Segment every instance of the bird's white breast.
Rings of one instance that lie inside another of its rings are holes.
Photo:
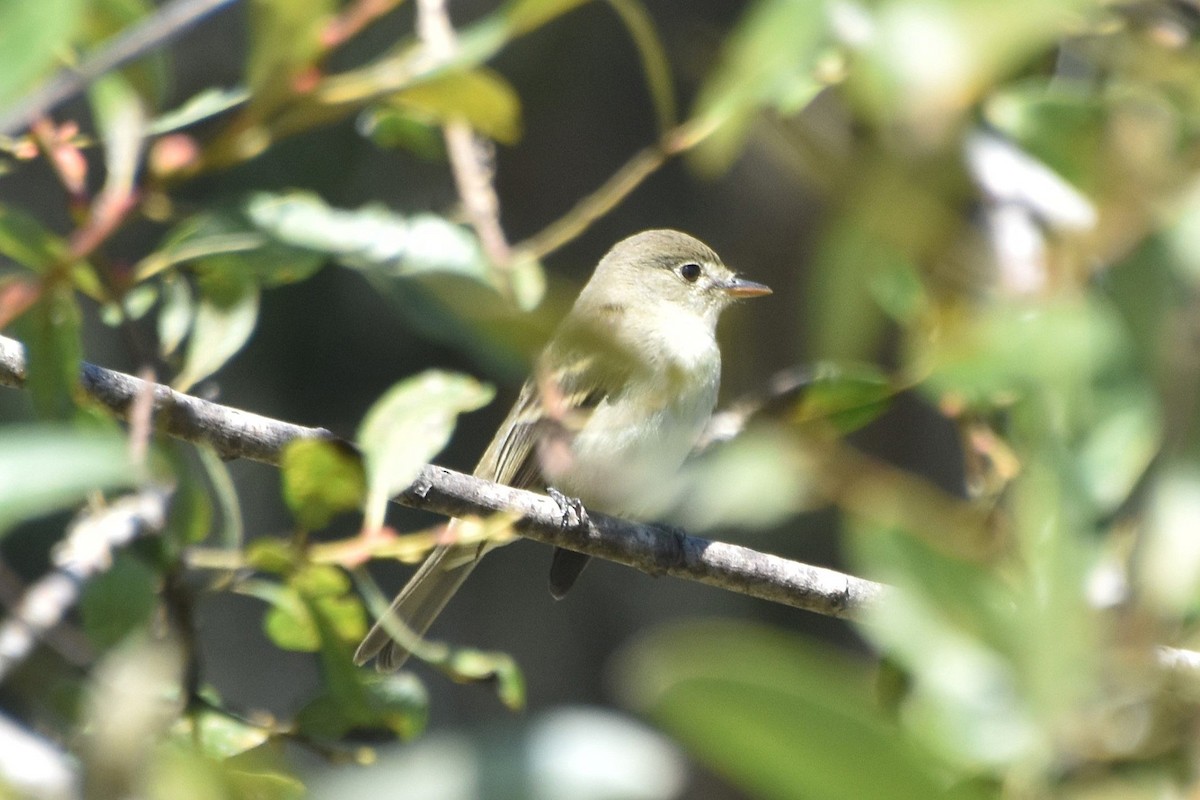
[[[596,510],[612,514],[648,518],[666,509],[675,477],[709,419],[716,402],[720,375],[720,356],[712,324],[694,314],[664,309],[658,323],[641,335],[650,369],[624,392],[614,394],[601,403],[571,443],[573,459],[569,468],[555,479],[555,487]]]

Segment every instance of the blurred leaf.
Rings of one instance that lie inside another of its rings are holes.
[[[212,497],[220,514],[221,524],[216,539],[229,549],[242,549],[244,542],[244,530],[240,502],[227,464],[212,447],[202,446],[195,449],[212,491]]]
[[[0,52],[4,53],[4,69],[0,71],[0,110],[5,109],[17,100],[47,71],[55,65],[59,55],[65,52],[71,38],[79,24],[84,4],[79,0],[47,0],[43,2],[22,2],[18,1],[0,3]]]
[[[428,721],[428,696],[422,683],[410,672],[380,674],[355,669],[351,666],[345,677],[350,683],[344,683],[344,687],[354,686],[353,699],[347,703],[345,692],[325,694],[306,705],[296,716],[297,728],[307,735],[327,739],[342,739],[352,730],[382,729],[391,731],[405,741],[414,738],[425,729]]]
[[[248,724],[225,714],[212,710],[197,710],[190,715],[185,733],[192,742],[198,743],[200,751],[208,757],[221,760],[235,756],[257,747],[267,740],[268,732],[261,727]]]
[[[21,210],[0,204],[0,253],[33,270],[43,273],[66,260],[68,250],[65,242],[42,226],[38,221]]]
[[[813,366],[811,381],[807,384],[790,416],[791,421],[798,424],[820,422],[832,425],[839,433],[846,434],[863,427],[876,419],[886,411],[897,391],[890,378],[876,367],[866,364],[821,362]]]
[[[265,581],[246,582],[242,587],[244,592],[272,605],[264,619],[264,629],[274,643],[282,649],[315,653],[322,645],[321,624],[342,644],[360,640],[367,631],[365,612],[361,603],[350,591],[350,581],[340,569],[324,565],[307,565],[288,576],[286,586]]]
[[[725,170],[737,155],[755,114],[765,108],[791,115],[803,108],[823,86],[815,74],[815,67],[828,43],[825,3],[807,0],[760,0],[748,10],[724,45],[720,62],[698,92],[693,113],[701,128],[714,127],[713,132],[691,153],[695,163],[708,174]]]
[[[927,384],[937,392],[954,392],[973,402],[988,402],[1000,395],[1037,386],[1070,389],[1088,381],[1127,353],[1113,311],[1094,296],[1073,301],[995,304],[969,320],[947,320],[948,326],[925,351],[931,373]]]
[[[73,418],[77,412],[76,397],[83,354],[81,313],[72,288],[59,281],[43,281],[42,291],[36,303],[17,321],[16,332],[25,344],[27,362],[26,387],[29,391],[35,412],[43,419],[64,420]]]
[[[848,360],[868,360],[874,355],[886,323],[880,309],[892,314],[915,314],[920,305],[921,289],[913,268],[897,246],[884,241],[870,229],[868,221],[853,215],[841,215],[823,236],[815,261],[807,304],[808,327],[814,339],[813,349],[824,357]]]
[[[857,25],[863,32],[853,40],[859,60],[850,87],[867,113],[882,120],[903,120],[920,128],[916,136],[948,129],[953,120],[968,112],[974,102],[996,82],[1063,36],[1063,32],[1082,22],[1082,14],[1093,5],[1093,0],[1046,3],[1036,0],[1019,0],[1001,5],[984,0],[895,0],[872,7]]]
[[[184,128],[225,112],[245,102],[250,96],[249,91],[243,87],[223,88],[207,88],[190,98],[177,108],[163,114],[151,121],[147,129],[147,135],[158,136]]]
[[[1138,588],[1162,614],[1194,614],[1200,602],[1200,536],[1196,536],[1196,522],[1200,517],[1200,474],[1192,464],[1171,466],[1154,486],[1149,500],[1148,529],[1137,563]]]
[[[181,275],[165,275],[161,285],[162,302],[157,317],[157,324],[160,352],[165,357],[172,355],[184,340],[193,323],[195,308],[191,288]]]
[[[101,77],[89,87],[89,98],[96,123],[104,143],[105,165],[105,183],[93,206],[93,215],[113,213],[107,209],[128,203],[133,193],[142,155],[146,123],[146,113],[142,99],[119,73],[111,73]]]
[[[92,644],[101,650],[108,649],[135,631],[145,630],[158,603],[158,575],[135,555],[118,551],[110,567],[85,586],[80,600],[83,628]]]
[[[128,444],[123,435],[115,431],[80,430],[49,424],[43,425],[10,425],[0,431],[0,533],[5,532],[17,522],[74,505],[94,490],[107,490],[137,485],[141,473],[129,456]]]
[[[428,161],[444,161],[446,157],[445,143],[441,129],[435,122],[415,119],[405,111],[380,105],[373,107],[363,112],[358,121],[358,129],[361,135],[368,137],[379,147],[404,149]]]
[[[257,195],[244,204],[204,212],[187,219],[172,231],[158,251],[144,258],[137,268],[137,278],[141,281],[179,263],[195,262],[199,272],[237,272],[245,279],[267,287],[302,281],[314,274],[325,262],[321,253],[274,239],[265,231],[260,229],[248,215],[248,208],[261,196]]]
[[[1125,502],[1158,453],[1162,444],[1162,419],[1154,397],[1148,390],[1138,388],[1131,380],[1129,385],[1106,399],[1108,407],[1101,414],[1098,408],[1094,421],[1090,426],[1079,453],[1079,475],[1097,509],[1102,513],[1110,513]]]
[[[429,272],[449,272],[464,275],[486,283],[491,283],[490,272],[476,239],[468,229],[432,215],[422,214],[406,218],[379,206],[368,206],[351,212],[332,208],[315,195],[299,192],[284,194],[256,193],[249,198],[245,207],[247,218],[262,231],[282,244],[326,254],[353,268],[374,271],[391,276],[406,276]]]
[[[247,546],[245,555],[248,566],[256,570],[281,575],[290,574],[298,565],[298,554],[290,542],[278,539],[268,538],[257,538]]]
[[[191,447],[176,441],[167,441],[162,445],[169,453],[176,477],[176,485],[170,506],[167,529],[173,542],[180,548],[199,543],[207,537],[213,526],[213,503],[203,482],[201,471],[191,457]]]
[[[336,514],[361,508],[365,494],[365,478],[361,459],[344,445],[330,441],[300,439],[292,442],[285,449],[280,463],[284,498],[297,521],[307,530],[323,528]]]
[[[703,531],[721,527],[748,529],[768,527],[809,507],[819,494],[812,491],[814,484],[813,463],[793,433],[774,425],[763,424],[749,427],[738,436],[713,448],[702,456],[686,465],[680,476],[683,493],[675,504],[671,518],[689,530]]]
[[[249,4],[250,49],[246,64],[246,82],[251,94],[250,103],[260,117],[275,109],[286,98],[298,92],[294,82],[304,69],[309,68],[322,51],[319,38],[320,30],[334,11],[333,0],[253,0]]]
[[[1022,681],[1029,676],[1014,661],[1034,651],[1010,589],[983,568],[941,555],[904,532],[882,530],[859,522],[851,542],[857,570],[892,586],[896,593],[888,602],[873,606],[860,631],[893,662],[907,670],[911,680],[900,713],[914,735],[943,756],[968,768],[1005,766],[1048,747]],[[1054,676],[1059,683],[1082,680],[1080,674],[1068,672]],[[1074,616],[1060,621],[1063,628],[1076,624]],[[1059,637],[1064,647],[1071,636]]]
[[[649,92],[655,109],[659,135],[665,134],[676,125],[678,114],[676,106],[675,93],[669,60],[652,18],[644,4],[636,0],[610,0],[610,4],[616,12],[628,31],[638,51]]]
[[[406,488],[416,477],[421,467],[442,449],[448,441],[458,414],[478,409],[492,400],[495,390],[466,376],[436,371],[428,371],[396,384],[371,407],[359,428],[357,439],[365,460],[368,487],[364,526],[371,531],[382,526],[388,502],[393,495]]]
[[[1099,190],[1103,173],[1102,148],[1105,135],[1106,110],[1097,95],[1066,83],[1036,80],[1005,87],[988,98],[984,109],[988,122],[1019,145],[1021,149],[1042,162],[1069,182],[1086,192]]]
[[[407,111],[421,118],[439,122],[464,121],[480,134],[503,144],[513,145],[521,138],[521,113],[519,96],[510,84],[496,72],[485,68],[479,68],[443,74],[393,95],[388,102],[398,110]]]
[[[85,33],[89,46],[97,46],[143,19],[155,10],[155,6],[148,0],[91,0],[86,4],[87,9]],[[167,48],[160,48],[144,54],[121,69],[119,74],[135,89],[149,107],[156,107],[168,91],[170,79],[169,52]]]
[[[883,717],[871,699],[869,674],[864,665],[794,635],[739,623],[702,622],[679,625],[647,635],[623,653],[616,672],[627,702],[659,723],[705,763],[757,797],[768,798],[929,798],[945,796],[945,776],[940,766]]]
[[[519,711],[525,707],[526,693],[523,675],[512,656],[506,653],[481,651],[468,648],[453,648],[445,662],[441,662],[436,665],[458,682],[489,683],[493,685],[500,701],[510,710]]]
[[[501,12],[511,30],[511,36],[517,36],[542,26],[559,16],[566,13],[587,2],[587,0],[510,0],[502,7]]]
[[[171,385],[179,391],[186,391],[221,368],[249,340],[257,321],[259,305],[259,289],[245,278],[243,274],[225,270],[204,273],[199,282],[200,297],[189,338],[183,368]]]

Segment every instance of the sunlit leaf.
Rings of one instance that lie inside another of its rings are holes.
[[[430,120],[445,122],[458,120],[465,121],[477,132],[503,144],[515,144],[521,137],[521,113],[519,97],[510,84],[499,74],[484,68],[448,73],[393,95],[389,101],[394,107]]]
[[[430,371],[398,383],[373,405],[360,426],[357,438],[366,462],[368,491],[365,512],[367,529],[376,529],[382,525],[388,502],[392,496],[408,486],[416,477],[421,467],[445,446],[453,430],[457,415],[480,408],[492,399],[495,390],[466,376],[436,371]]]
[[[173,383],[174,389],[184,391],[215,372],[243,347],[252,334],[257,321],[259,304],[259,289],[235,273],[224,271],[206,273],[199,286],[201,294],[190,334],[183,368]]]
[[[106,208],[128,203],[134,189],[142,154],[146,122],[146,110],[140,97],[128,82],[118,73],[110,73],[95,82],[88,90],[94,116],[104,143],[105,165],[105,183],[93,206],[93,213],[112,213]]]
[[[248,199],[244,209],[248,219],[262,231],[282,244],[330,255],[349,267],[367,270],[378,270],[393,277],[430,272],[450,272],[488,281],[488,269],[477,241],[468,229],[429,214],[405,217],[378,206],[370,206],[351,211],[332,208],[315,195],[297,192],[288,194],[255,194]]]
[[[192,742],[198,742],[201,752],[210,757],[218,759],[229,758],[257,747],[267,740],[268,734],[264,728],[248,724],[225,714],[210,710],[199,710],[189,716],[191,724],[186,734]]]
[[[943,796],[946,787],[940,766],[881,715],[871,696],[869,673],[865,665],[797,636],[744,624],[709,622],[682,625],[650,634],[624,653],[617,672],[625,701],[657,721],[704,763],[757,797],[787,799],[809,797],[858,799],[870,797],[927,798]]]
[[[588,1],[586,0],[510,0],[500,11],[511,29],[512,35],[519,35],[542,26],[557,17],[570,11]]]
[[[309,529],[323,528],[336,513],[360,509],[365,493],[365,482],[362,463],[357,454],[334,442],[313,440],[297,440],[288,445],[283,454],[280,464],[284,498],[290,509],[302,526]]]
[[[107,490],[136,485],[141,474],[129,456],[127,440],[117,431],[78,430],[54,425],[12,425],[0,431],[0,534],[22,520],[72,506],[94,490]]]
[[[0,71],[0,110],[6,109],[33,85],[35,81],[53,66],[58,55],[64,51],[79,23],[84,4],[78,0],[48,0],[44,2],[0,2],[0,52],[4,53],[4,69]]]
[[[1162,421],[1154,399],[1148,391],[1131,390],[1117,393],[1111,400],[1113,407],[1091,426],[1080,452],[1080,477],[1098,509],[1105,513],[1111,512],[1127,499],[1152,462],[1162,443]]]
[[[1200,516],[1200,473],[1190,466],[1172,466],[1155,486],[1151,496],[1148,531],[1138,562],[1137,575],[1140,589],[1156,607],[1165,613],[1194,613],[1200,596],[1200,537],[1196,536],[1196,521]]]

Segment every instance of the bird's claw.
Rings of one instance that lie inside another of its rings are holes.
[[[588,514],[581,500],[577,498],[570,497],[553,488],[548,488],[548,494],[559,507],[561,514],[561,528],[566,529],[573,529],[586,525],[588,521]]]

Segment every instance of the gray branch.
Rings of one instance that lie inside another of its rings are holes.
[[[557,503],[542,494],[519,490],[435,466],[426,466],[412,486],[394,499],[401,504],[453,516],[508,511],[522,516],[515,529],[527,538],[624,564],[652,575],[670,575],[830,616],[851,617],[887,590],[882,585],[831,570],[792,561],[736,545],[707,540],[677,531],[591,513],[587,522],[569,525]],[[298,438],[335,438],[328,430],[294,425],[192,397],[157,384],[153,387],[155,427],[170,436],[213,447],[223,458],[244,458],[278,466],[284,445]],[[146,390],[144,380],[86,363],[81,371],[81,386],[88,396],[124,420],[136,396]],[[0,385],[22,387],[25,377],[25,352],[20,342],[0,336]]]

